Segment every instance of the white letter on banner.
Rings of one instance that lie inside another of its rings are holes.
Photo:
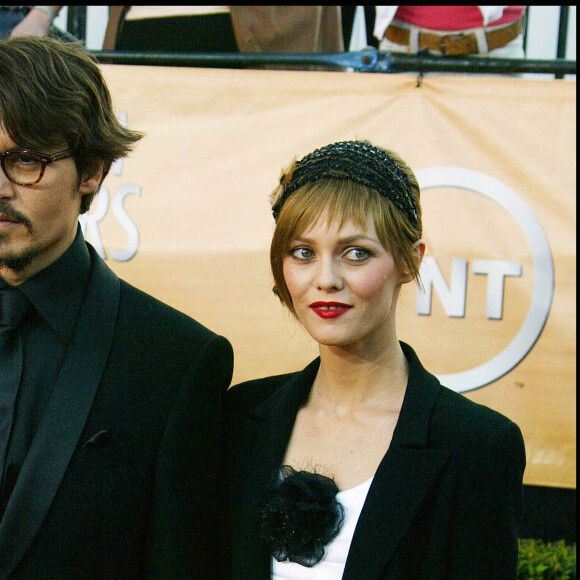
[[[474,259],[472,262],[472,271],[476,274],[483,274],[488,276],[486,310],[487,319],[501,320],[503,313],[504,283],[504,276],[521,277],[523,268],[521,263],[499,260],[488,260]]]
[[[424,290],[419,289],[417,293],[416,306],[417,315],[431,315],[432,291],[433,285],[448,316],[461,318],[465,316],[467,277],[467,259],[453,259],[452,264],[451,285],[448,286],[435,258],[431,257],[425,257],[420,269],[420,274]]]
[[[83,234],[91,243],[101,258],[105,259],[106,255],[99,228],[98,223],[106,216],[109,205],[109,192],[106,186],[102,184],[94,201],[96,208],[92,213],[84,213],[79,216],[79,220]]]
[[[135,183],[127,183],[118,188],[113,199],[112,209],[115,216],[127,233],[128,239],[126,247],[122,250],[109,249],[109,253],[111,258],[117,261],[128,261],[133,258],[138,250],[140,238],[138,229],[136,225],[127,213],[123,205],[125,197],[131,194],[141,195],[141,187]]]

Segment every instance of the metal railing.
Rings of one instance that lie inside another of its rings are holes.
[[[291,68],[341,70],[376,73],[418,72],[416,73],[439,72],[488,74],[520,74],[527,73],[554,74],[558,78],[568,74],[576,75],[576,61],[559,59],[551,60],[507,59],[480,57],[439,56],[426,53],[420,53],[411,55],[371,49],[355,52],[303,54],[253,53],[175,53],[153,52],[103,51],[92,51],[100,63],[157,66],[230,68]]]

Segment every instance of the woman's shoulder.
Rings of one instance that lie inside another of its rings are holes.
[[[432,419],[432,435],[435,440],[444,441],[451,447],[458,445],[472,449],[490,444],[494,441],[505,440],[510,440],[519,445],[522,440],[521,432],[516,423],[498,411],[473,401],[463,395],[442,386]]]
[[[248,410],[259,405],[270,397],[289,380],[299,373],[288,373],[250,380],[231,386],[226,393],[226,402],[227,408],[231,411],[239,411]]]
[[[245,381],[232,386],[226,393],[226,405],[228,410],[232,412],[244,412],[252,409],[260,405],[279,391],[284,388],[287,392],[291,390],[298,390],[298,392],[308,391],[315,377],[320,362],[317,358],[300,371],[276,375]]]
[[[474,401],[462,394],[454,391],[449,388],[442,385],[437,406],[439,413],[444,415],[451,421],[457,421],[463,423],[481,423],[495,425],[509,423],[512,421],[496,410]]]
[[[487,440],[490,433],[505,432],[519,432],[517,425],[511,420],[500,412],[472,400],[467,396],[452,390],[439,382],[436,377],[424,369],[412,348],[402,342],[404,351],[410,363],[413,377],[417,386],[414,399],[416,406],[422,406],[427,394],[432,393],[434,403],[431,416],[431,423],[432,435],[445,438],[445,434],[450,434],[452,440],[463,441],[471,439]]]

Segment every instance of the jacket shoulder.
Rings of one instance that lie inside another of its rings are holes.
[[[432,436],[436,440],[452,447],[459,444],[466,448],[476,448],[496,439],[505,437],[516,440],[522,440],[521,432],[518,426],[506,416],[488,407],[470,400],[466,397],[443,386],[439,395],[432,422]]]
[[[226,396],[226,405],[228,410],[234,413],[243,413],[249,411],[259,405],[270,397],[288,381],[299,373],[287,373],[246,381],[235,385],[228,389]]]
[[[156,298],[120,279],[121,300],[120,305],[120,314],[126,318],[131,317],[139,328],[151,330],[161,336],[170,329],[172,334],[185,333],[189,335],[194,334],[205,340],[210,340],[216,337],[215,333],[193,318]]]

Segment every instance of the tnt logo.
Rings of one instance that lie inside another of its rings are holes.
[[[453,259],[450,284],[448,286],[435,258],[427,256],[422,263],[421,276],[424,286],[424,290],[418,293],[416,306],[418,314],[427,315],[431,314],[431,307],[433,290],[434,288],[448,316],[464,318],[465,312],[467,289],[468,259]],[[504,286],[504,278],[508,276],[521,277],[523,268],[521,263],[499,260],[488,260],[474,259],[471,264],[472,273],[487,276],[488,282],[487,302],[486,314],[489,319],[501,319],[503,312]]]
[[[531,255],[533,274],[528,278],[534,282],[529,307],[521,326],[501,352],[488,360],[469,369],[451,374],[437,375],[443,384],[458,392],[465,392],[485,386],[505,375],[524,359],[540,336],[551,308],[554,289],[554,265],[548,241],[539,221],[531,209],[515,191],[499,181],[483,173],[459,167],[435,167],[416,172],[424,200],[438,193],[427,190],[438,188],[458,188],[466,194],[483,196],[485,202],[493,202],[506,212],[517,225],[528,246],[521,251]],[[426,256],[421,267],[422,290],[418,289],[415,304],[415,312],[422,317],[431,316],[436,301],[448,318],[464,318],[466,314],[470,274],[486,282],[485,297],[485,317],[490,324],[497,324],[502,320],[506,306],[504,289],[508,280],[522,277],[525,268],[520,261],[498,259],[455,257],[443,269],[435,256]],[[467,215],[453,216],[464,221],[461,236],[469,237],[469,228],[476,229],[482,222],[476,211]],[[479,336],[471,337],[471,344],[456,344],[455,348],[458,352],[462,347],[479,350]],[[485,245],[495,243],[489,236],[480,251],[485,252]],[[453,212],[453,208],[446,207],[446,212]]]

